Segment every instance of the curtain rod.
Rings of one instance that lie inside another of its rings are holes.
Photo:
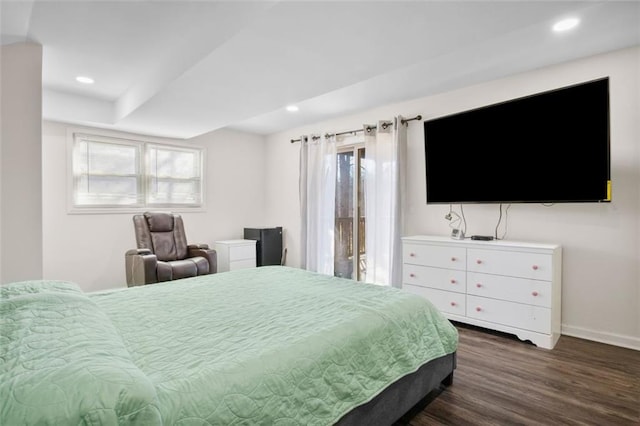
[[[353,130],[330,134],[330,133],[325,134],[325,137],[346,135],[347,134],[354,134],[365,131],[364,127],[361,129]],[[421,115],[414,116],[416,117],[401,120],[401,124],[405,124],[411,121],[418,120],[423,120]],[[300,142],[302,139],[291,139],[290,143]],[[312,140],[316,140],[320,138],[320,136],[312,136]],[[383,123],[383,128],[386,129],[390,124]],[[367,127],[366,129],[368,132],[374,128],[372,127]]]

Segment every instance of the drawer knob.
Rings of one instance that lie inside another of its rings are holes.
[[[456,280],[455,279],[451,279],[450,282],[451,284],[455,284],[456,282]]]
[[[453,307],[457,305],[456,302],[452,302],[449,304]]]
[[[532,265],[532,269],[534,270],[538,270],[538,265]]]
[[[482,284],[481,283],[477,283],[476,286],[477,288],[481,288],[482,286]]]
[[[412,279],[413,277],[414,279],[415,275],[414,273],[410,273],[409,275]]]
[[[482,260],[481,259],[477,259],[476,262],[478,264],[482,264]]]
[[[537,296],[540,294],[536,291],[533,291],[532,294],[532,296],[536,297]]]
[[[409,256],[411,257],[415,257],[415,253],[410,253]]]
[[[476,311],[479,312],[483,311],[482,310],[482,308],[478,306],[477,308],[476,306]]]
[[[451,261],[454,262],[458,259],[455,257],[451,257]]]

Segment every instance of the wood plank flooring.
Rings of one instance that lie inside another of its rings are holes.
[[[554,350],[542,349],[511,336],[456,323],[460,335],[457,365],[452,386],[448,387],[433,401],[409,421],[411,426],[456,425],[640,425],[640,352],[562,335]]]

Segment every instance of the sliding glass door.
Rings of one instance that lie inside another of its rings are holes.
[[[364,179],[363,160],[365,156],[365,148],[356,146],[343,149],[337,155],[336,196],[335,211],[335,249],[334,268],[336,276],[362,281],[365,279],[366,271],[365,242],[364,191]]]

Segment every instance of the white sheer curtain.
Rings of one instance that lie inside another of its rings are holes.
[[[300,193],[301,215],[301,261],[302,267],[308,270],[328,275],[334,275],[334,239],[335,217],[335,197],[337,150],[335,136],[324,138],[319,136],[301,137],[300,160]]]
[[[366,264],[366,282],[401,287],[401,264],[402,260],[401,245],[401,238],[403,222],[402,209],[404,195],[406,144],[406,123],[402,124],[402,117],[398,116],[391,121],[380,121],[377,126],[365,125],[365,206]]]

